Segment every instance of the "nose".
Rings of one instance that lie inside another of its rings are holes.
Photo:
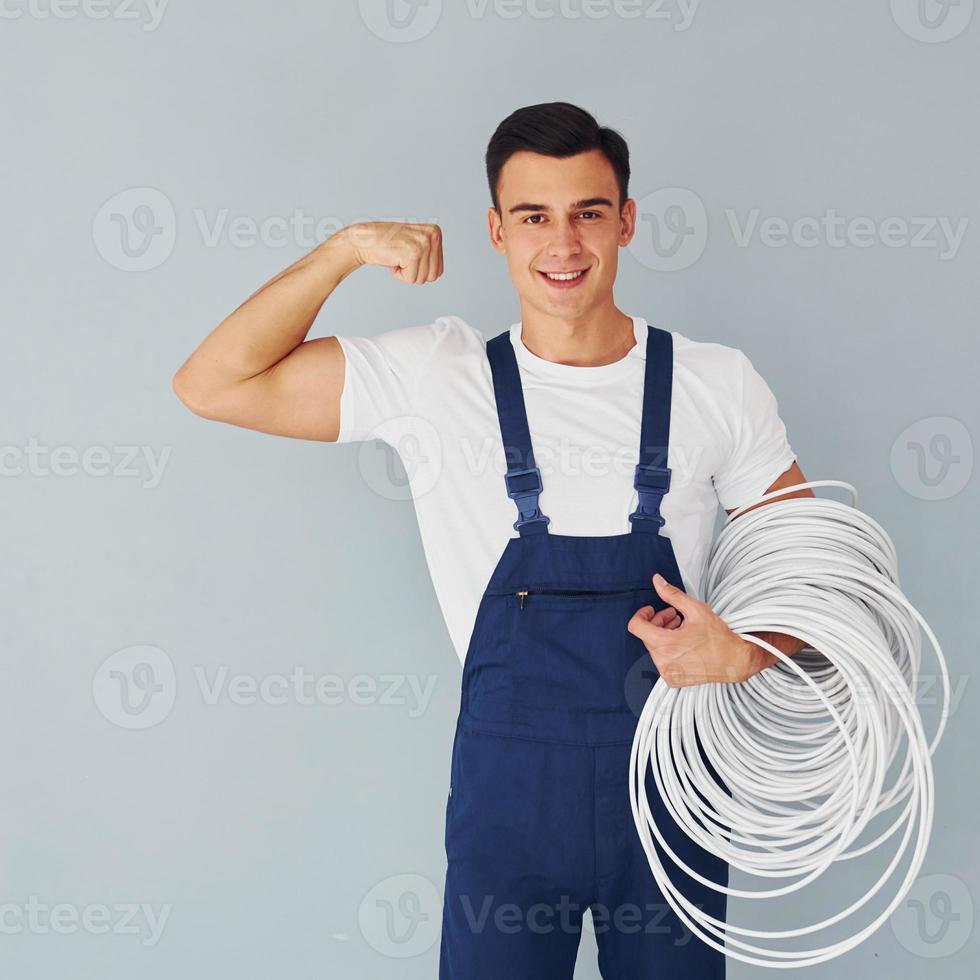
[[[553,232],[548,243],[547,254],[551,257],[560,258],[577,255],[580,251],[580,246],[577,226],[572,221],[564,220],[553,223]]]

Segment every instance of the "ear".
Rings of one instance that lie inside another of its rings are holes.
[[[620,218],[620,226],[619,245],[622,247],[628,246],[634,236],[636,227],[636,204],[635,200],[631,198],[627,198],[621,211]]]
[[[497,251],[502,254],[506,252],[503,240],[502,222],[499,214],[495,208],[491,206],[488,210],[487,216],[489,237],[492,247]]]

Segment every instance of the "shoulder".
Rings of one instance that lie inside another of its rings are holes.
[[[674,332],[675,357],[675,383],[694,402],[719,418],[724,418],[728,428],[742,426],[746,419],[755,424],[762,420],[770,420],[778,414],[778,401],[769,383],[758,371],[749,356],[740,348],[715,342],[695,341]]]
[[[450,314],[437,317],[429,322],[394,328],[369,336],[337,335],[346,355],[360,356],[374,362],[387,364],[391,367],[417,372],[433,362],[484,352],[485,346],[483,335],[459,316]]]
[[[413,348],[431,356],[450,357],[470,355],[475,353],[484,354],[486,341],[482,333],[458,315],[448,314],[435,318],[432,322],[393,330],[386,335],[394,343],[407,348]]]
[[[749,363],[747,355],[739,348],[717,342],[696,340],[672,330],[675,378],[681,385],[692,385],[708,393],[719,395],[726,393],[737,395],[741,388],[746,367]]]
[[[433,345],[448,355],[471,355],[475,353],[483,354],[485,352],[486,340],[483,334],[459,315],[449,314],[437,318],[430,326],[429,330]]]
[[[423,350],[428,351],[436,347],[465,349],[483,341],[482,334],[457,315],[448,314],[437,317],[432,321],[414,325],[392,328],[371,336],[356,337],[342,336],[343,341],[360,340],[369,341],[391,348]]]

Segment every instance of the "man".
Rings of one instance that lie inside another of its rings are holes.
[[[519,109],[501,123],[487,146],[488,230],[493,247],[504,256],[520,302],[521,320],[490,341],[456,315],[367,337],[305,339],[320,309],[341,281],[364,265],[384,265],[399,282],[422,285],[443,275],[442,233],[435,225],[366,222],[345,228],[263,286],[209,335],[176,374],[173,389],[189,408],[203,417],[291,437],[344,442],[375,438],[412,448],[411,484],[428,566],[464,674],[446,822],[447,873],[440,969],[442,978],[571,978],[584,909],[591,908],[604,977],[722,977],[725,958],[688,934],[658,891],[637,840],[628,801],[627,766],[637,707],[658,677],[671,686],[744,681],[777,659],[738,635],[696,597],[719,502],[729,513],[769,492],[804,482],[769,388],[740,350],[717,343],[695,341],[620,311],[612,300],[619,252],[635,234],[636,204],[628,195],[629,161],[626,141],[577,106],[553,102]],[[670,839],[690,865],[724,886],[728,868],[679,834]],[[699,885],[683,892],[723,919],[725,895]],[[766,640],[790,656],[804,645],[793,637],[769,633]]]

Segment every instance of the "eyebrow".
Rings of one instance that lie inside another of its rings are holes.
[[[613,208],[613,202],[607,198],[603,197],[593,197],[580,200],[575,202],[571,205],[570,210],[576,210],[603,205]],[[508,209],[508,213],[514,213],[524,211],[529,211],[538,212],[551,210],[549,206],[543,204],[527,203],[520,203]]]

